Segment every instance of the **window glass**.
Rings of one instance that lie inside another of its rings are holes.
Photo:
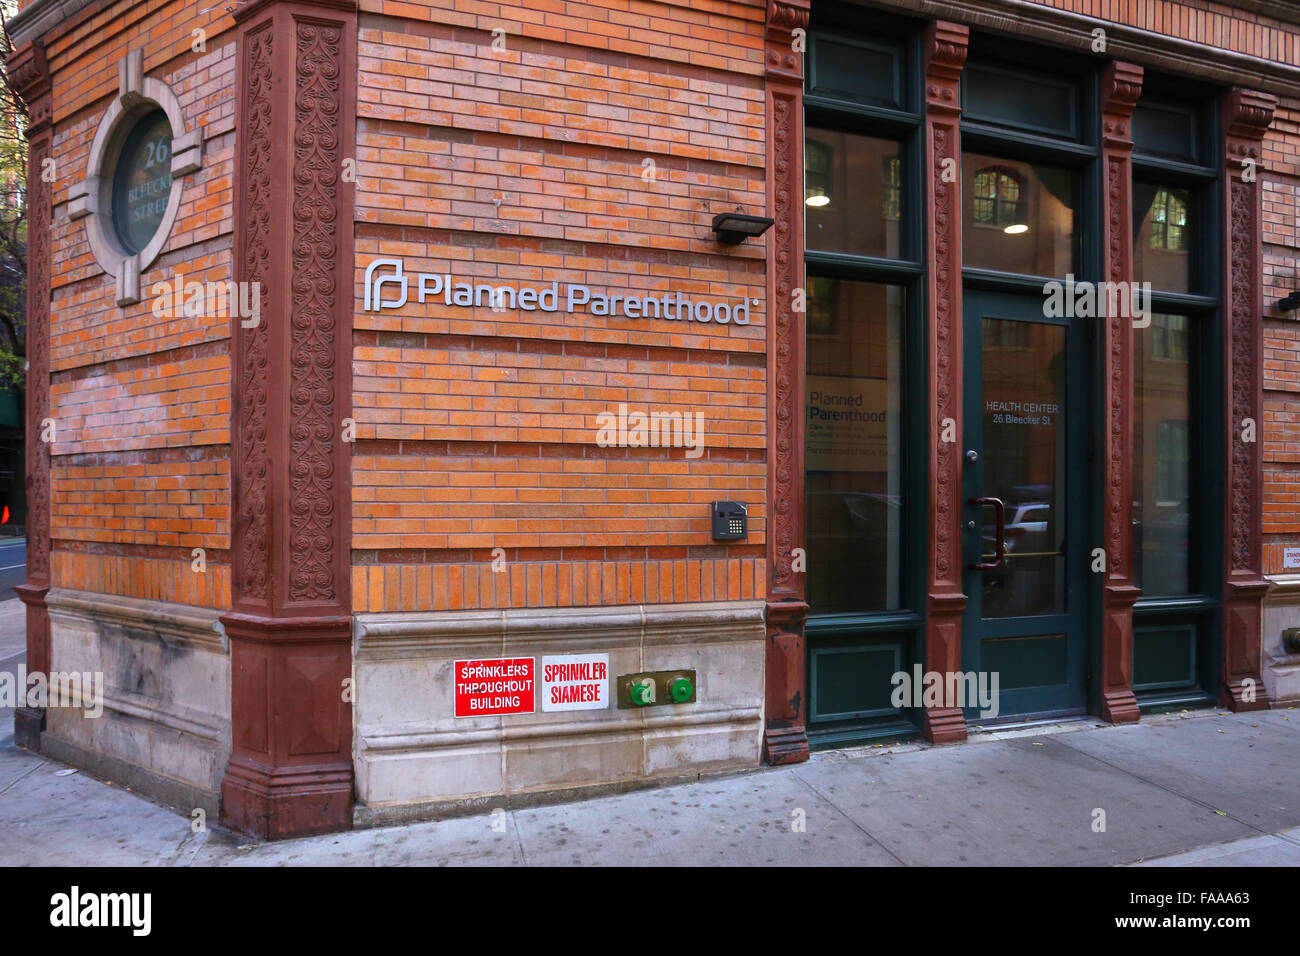
[[[809,73],[809,93],[855,100],[868,104],[889,108],[902,108],[900,95],[902,54],[897,47],[846,40],[831,39],[817,34],[814,39]]]
[[[1132,127],[1135,148],[1143,152],[1163,157],[1189,162],[1197,162],[1195,113],[1189,108],[1145,100],[1138,104],[1133,114]]]
[[[1190,190],[1171,186],[1135,181],[1133,186],[1134,220],[1134,276],[1138,282],[1150,282],[1154,290],[1177,292],[1193,292],[1190,266],[1196,223]]]
[[[1134,330],[1136,412],[1134,430],[1134,534],[1135,580],[1143,589],[1143,597],[1177,596],[1190,593],[1190,493],[1191,431],[1189,318],[1185,315],[1153,314],[1149,328]]]
[[[1004,501],[1006,552],[1003,567],[980,574],[982,616],[988,619],[1066,612],[1065,543],[1067,484],[1076,478],[1065,471],[1067,433],[1070,426],[1066,398],[1066,327],[1059,325],[986,317],[982,319],[983,493]],[[996,523],[992,509],[984,508],[980,559],[987,562],[996,556]]]
[[[1029,275],[1063,276],[1074,271],[1074,210],[1075,176],[1070,170],[1034,163],[1004,159],[968,152],[963,155],[963,253],[965,266]]]
[[[969,64],[963,72],[962,83],[965,116],[974,120],[1016,127],[1036,132],[1071,137],[1075,135],[1075,95],[1073,84],[1044,75],[1009,70],[989,65]]]
[[[805,412],[808,577],[810,605],[818,614],[898,610],[900,606],[900,568],[902,519],[900,414],[903,290],[896,286],[811,276],[808,280],[807,351],[807,390]]]
[[[159,227],[170,198],[171,184],[171,127],[163,110],[155,110],[138,121],[127,137],[119,156],[113,182],[112,201],[112,221],[119,240],[128,252],[135,253],[145,248]]]
[[[811,127],[807,129],[805,149],[805,185],[806,245],[807,249],[891,258],[900,257],[899,224],[904,208],[899,142]]]

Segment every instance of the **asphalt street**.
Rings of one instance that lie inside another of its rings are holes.
[[[0,602],[14,597],[14,586],[23,582],[26,576],[26,539],[0,538]]]

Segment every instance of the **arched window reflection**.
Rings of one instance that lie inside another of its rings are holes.
[[[1185,249],[1185,235],[1187,223],[1187,205],[1185,194],[1161,188],[1156,194],[1152,205],[1149,243],[1152,248],[1180,251]]]
[[[981,225],[1004,228],[1025,223],[1023,204],[1023,186],[1020,176],[1015,170],[1004,167],[986,167],[976,172],[974,178],[974,199],[973,210],[975,222]]]

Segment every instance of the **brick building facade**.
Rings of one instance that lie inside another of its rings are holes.
[[[7,69],[30,109],[28,669],[105,673],[105,716],[23,707],[18,740],[269,837],[300,834],[575,788],[623,786],[806,757],[811,745],[915,732],[936,741],[963,740],[974,714],[950,703],[890,706],[893,671],[1024,673],[1006,716],[1137,718],[1141,709],[1208,701],[1245,709],[1300,697],[1300,651],[1281,631],[1300,622],[1300,547],[1296,313],[1276,304],[1300,285],[1300,15],[1281,1],[901,0],[809,8],[805,0],[527,3],[248,0],[225,9],[182,1],[30,0],[9,26],[18,48]],[[611,701],[604,709],[456,717],[459,660],[548,659],[566,654],[608,659]],[[1111,317],[1027,332],[1022,299],[1052,278],[1135,281],[1159,252],[1190,257],[1182,287],[1160,281],[1152,326]],[[1034,403],[1075,416],[996,434],[972,384],[1030,333],[1040,369],[1060,354],[1061,378],[1031,380]],[[153,240],[135,249],[116,211],[134,130],[164,115],[171,130]],[[1028,464],[1007,478],[996,532],[1048,543],[997,555],[1002,572],[962,570],[985,559],[976,461],[1017,462],[1023,441],[1049,449],[1050,471]],[[700,448],[597,440],[602,418],[620,408],[704,422]],[[689,703],[619,707],[617,677],[681,670],[695,681]],[[874,407],[878,429],[808,432],[809,385]],[[1061,228],[1052,263],[1010,268],[1004,237]],[[1175,412],[1143,405],[1145,356],[1175,363]],[[774,220],[763,237],[724,243],[711,224],[733,211]],[[715,500],[746,506],[746,536],[716,541],[709,519]],[[592,305],[598,295],[657,301],[634,315]],[[555,290],[557,308],[525,307],[521,289]],[[477,293],[473,286],[511,289],[511,307]],[[838,220],[846,188],[865,198]]]

